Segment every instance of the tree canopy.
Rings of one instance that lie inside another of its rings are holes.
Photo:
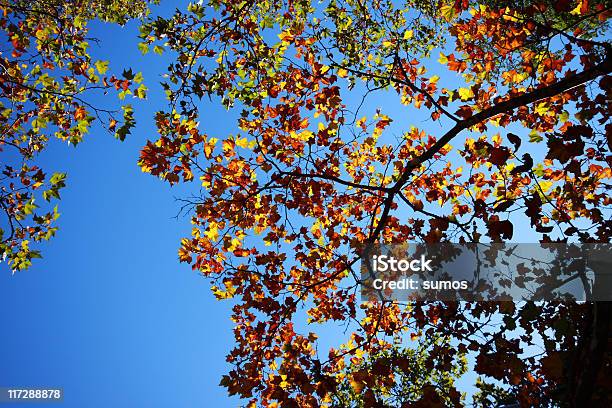
[[[235,345],[226,358],[234,367],[220,382],[231,393],[263,406],[323,406],[351,397],[356,406],[382,406],[392,393],[411,383],[425,384],[424,377],[404,377],[416,357],[410,346],[428,339],[451,339],[427,348],[426,365],[458,374],[462,357],[472,354],[481,391],[478,401],[486,407],[495,395],[512,396],[524,406],[607,404],[611,360],[608,342],[611,305],[555,303],[360,302],[358,267],[360,248],[367,243],[516,241],[529,232],[542,242],[610,242],[611,230],[609,185],[612,174],[612,127],[609,120],[612,61],[609,20],[612,6],[607,1],[485,1],[297,0],[233,1],[211,0],[191,4],[169,16],[150,15],[140,26],[140,50],[172,55],[163,84],[169,105],[154,116],[159,136],[142,147],[139,167],[171,184],[192,183],[197,196],[186,201],[193,223],[192,236],[183,239],[178,257],[213,282],[212,291],[218,299],[232,298]],[[44,123],[56,126],[55,136],[77,143],[99,111],[82,103],[75,94],[95,85],[140,93],[138,79],[128,70],[122,76],[104,77],[106,65],[88,60],[85,47],[65,46],[60,25],[40,25],[38,14],[7,6],[3,26],[13,40],[14,56],[2,56],[5,67],[0,86],[22,109],[11,108],[5,116],[1,147],[36,150],[46,142]],[[81,45],[80,22],[92,18],[110,18],[119,23],[142,12],[134,1],[121,18],[115,2],[94,3],[101,11],[78,18],[80,7],[56,6],[71,23],[70,38]],[[212,101],[240,113],[232,134],[209,134],[206,124],[215,120],[204,107]],[[20,263],[26,234],[50,234],[52,213],[32,219],[41,226],[3,239],[3,251]],[[454,382],[423,388],[428,406],[460,405]],[[33,196],[4,190],[1,202],[15,220],[33,212]],[[321,350],[316,328],[336,321],[350,328],[344,343]],[[28,192],[43,185],[45,177],[29,167],[10,171],[5,177],[20,177]],[[42,51],[39,66],[30,64],[26,75],[16,61],[33,40]],[[126,107],[121,128],[113,118],[108,126],[122,138],[134,124]],[[72,72],[64,83],[47,72],[61,63]],[[62,175],[51,177],[50,199],[65,181]],[[56,48],[45,48],[49,38],[60,39]],[[419,399],[405,398],[401,404],[412,407]],[[20,17],[25,24],[10,23]]]

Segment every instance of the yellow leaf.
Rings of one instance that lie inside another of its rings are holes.
[[[447,6],[442,6],[440,9],[441,16],[448,22],[449,22],[454,19],[456,14],[455,10],[454,5],[445,5]]]
[[[448,59],[444,53],[440,52],[440,58],[438,60],[441,64],[446,65],[448,63]]]
[[[365,123],[367,119],[365,116],[356,121],[356,127],[364,127]]]
[[[546,103],[541,103],[537,105],[535,109],[535,112],[540,115],[545,115],[549,110],[549,109]]]
[[[570,14],[575,15],[579,15],[581,14],[582,2],[583,1],[579,1],[577,6],[571,11],[570,10]]]
[[[408,30],[404,33],[403,37],[406,41],[414,36],[414,31],[412,30]]]
[[[470,98],[474,97],[474,94],[471,88],[459,88],[458,92],[460,97],[462,101],[468,100]]]
[[[227,248],[228,251],[233,251],[241,247],[242,243],[239,239],[235,238],[234,238],[230,241],[230,245]]]
[[[544,193],[548,192],[554,183],[551,181],[540,181],[539,183],[540,187]]]
[[[519,19],[513,16],[508,14],[505,14],[501,17],[505,20],[511,21],[514,22],[520,21]]]
[[[308,130],[304,130],[304,131],[298,134],[295,134],[295,137],[300,140],[303,141],[307,141],[313,136],[313,132],[312,132]]]
[[[242,138],[238,137],[235,142],[237,146],[244,148],[247,148],[248,146],[248,139],[246,138]]]
[[[211,223],[208,229],[204,234],[206,236],[212,241],[217,241],[219,236],[218,231],[217,225],[213,223]]]
[[[226,286],[227,292],[229,294],[232,296],[236,293],[236,289],[233,285],[231,281],[224,281],[224,285]]]

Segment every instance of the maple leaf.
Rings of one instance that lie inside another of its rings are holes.
[[[490,149],[490,154],[489,161],[493,164],[500,167],[505,165],[510,156],[510,152],[508,148],[504,147],[494,147]]]

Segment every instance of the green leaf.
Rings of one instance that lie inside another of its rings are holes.
[[[104,74],[107,72],[109,66],[109,62],[107,61],[96,61],[94,65],[95,65],[97,72],[103,75]]]
[[[50,182],[52,185],[56,185],[65,186],[66,173],[61,173],[57,172],[52,175]]]
[[[33,202],[28,202],[30,203],[25,204],[23,212],[27,215],[33,214],[33,213],[37,207]]]
[[[146,54],[149,52],[149,48],[147,44],[145,43],[139,43],[138,46],[138,48],[144,56]]]
[[[133,81],[136,83],[140,84],[143,80],[143,76],[141,72],[139,72],[134,76]]]
[[[538,143],[542,141],[543,139],[539,132],[534,129],[533,128],[529,134],[529,138],[530,142],[534,143]]]

